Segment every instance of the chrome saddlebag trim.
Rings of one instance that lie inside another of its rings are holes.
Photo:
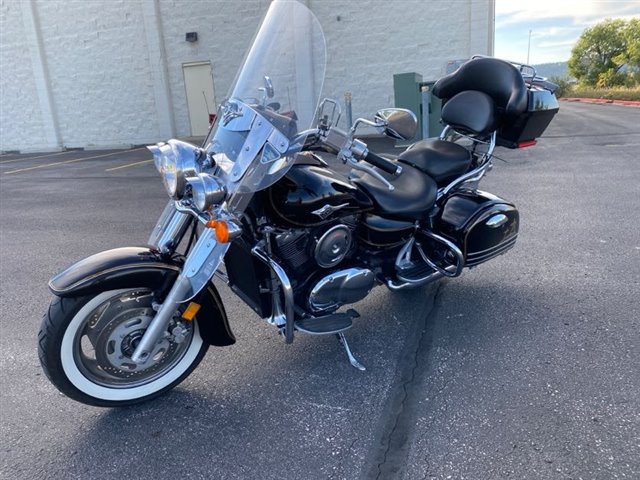
[[[476,266],[504,253],[511,249],[515,244],[517,239],[517,233],[516,235],[501,243],[489,249],[472,253],[468,253],[466,258],[465,267],[471,267]]]

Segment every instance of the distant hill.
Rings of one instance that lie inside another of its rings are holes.
[[[534,65],[533,66],[536,70],[538,75],[545,77],[565,77],[569,76],[567,62],[557,62],[553,63],[549,63]]]

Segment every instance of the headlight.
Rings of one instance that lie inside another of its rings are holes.
[[[187,178],[187,182],[191,185],[192,191],[192,198],[196,208],[202,211],[208,210],[211,206],[219,204],[223,202],[226,194],[226,192],[223,184],[215,177],[206,173],[201,173],[194,177]]]
[[[179,199],[183,197],[187,185],[186,178],[196,176],[199,172],[200,168],[198,161],[202,151],[197,147],[188,143],[173,139],[170,139],[167,144],[161,143],[154,146],[146,147],[153,153],[155,166],[162,175],[164,185],[170,197],[174,199]]]

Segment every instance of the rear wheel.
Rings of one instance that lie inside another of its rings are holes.
[[[103,292],[94,296],[54,299],[43,319],[39,337],[39,357],[45,373],[55,386],[67,396],[86,404],[109,407],[130,405],[152,399],[168,391],[187,377],[200,362],[208,349],[208,344],[203,341],[200,335],[197,321],[187,322],[181,319],[173,320],[166,335],[159,341],[145,364],[137,364],[131,360],[131,356],[145,331],[155,314],[152,304],[154,296],[152,291],[141,289],[128,289]]]

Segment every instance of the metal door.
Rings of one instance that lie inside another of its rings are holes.
[[[197,63],[183,64],[183,71],[188,109],[192,136],[204,136],[208,133],[209,127],[210,114],[215,113],[216,106],[212,73],[210,62],[199,62]]]

